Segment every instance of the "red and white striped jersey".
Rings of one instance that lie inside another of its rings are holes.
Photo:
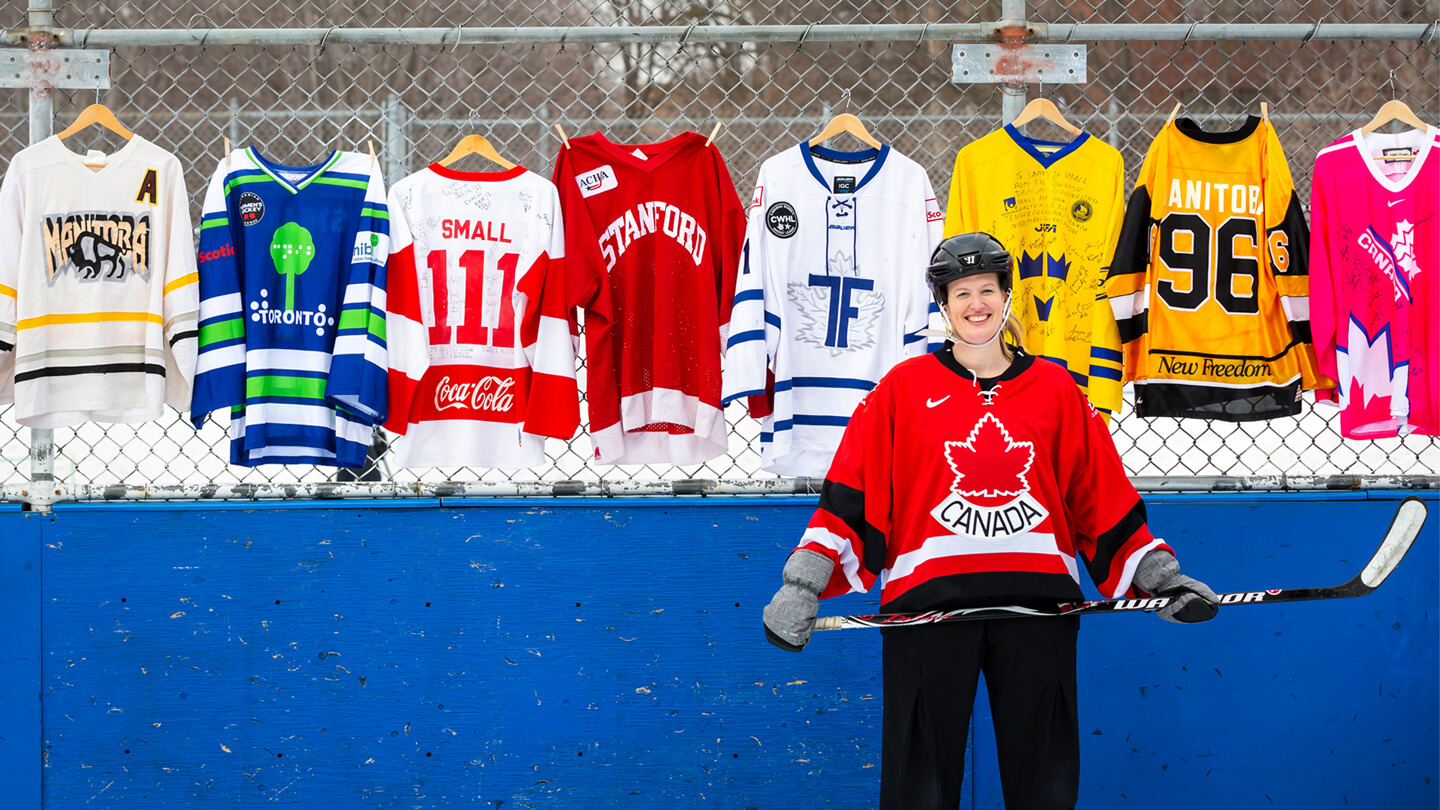
[[[818,508],[798,547],[827,555],[838,563],[821,598],[881,587],[881,610],[891,612],[1080,600],[1079,565],[1107,598],[1128,595],[1136,566],[1147,551],[1168,546],[1148,532],[1144,504],[1126,476],[1105,423],[1065,369],[1049,361],[1021,354],[986,394],[947,346],[931,354],[903,361],[889,373],[856,409],[826,479]]]
[[[519,167],[504,172],[468,173],[432,165],[396,183],[389,196],[392,253],[389,268],[387,335],[390,358],[388,430],[405,435],[395,443],[401,467],[457,466],[520,468],[544,464],[544,437],[571,439],[579,424],[579,410],[575,371],[576,346],[569,326],[564,266],[564,233],[557,190],[547,179]]]

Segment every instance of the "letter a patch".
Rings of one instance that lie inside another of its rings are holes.
[[[136,202],[147,202],[152,205],[158,204],[158,184],[157,171],[150,167],[146,172],[135,198]]]

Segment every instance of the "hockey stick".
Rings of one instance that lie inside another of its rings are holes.
[[[1221,605],[1242,605],[1356,597],[1369,594],[1381,585],[1403,558],[1417,537],[1425,521],[1427,508],[1420,498],[1411,495],[1401,502],[1379,547],[1360,573],[1342,585],[1331,587],[1282,589],[1218,594]],[[1175,597],[1157,596],[1148,598],[1084,601],[1058,604],[1053,608],[1034,608],[1014,606],[987,607],[925,612],[821,617],[814,620],[813,631],[874,627],[910,626],[943,622],[1033,616],[1058,616],[1141,611],[1150,612],[1164,607]]]

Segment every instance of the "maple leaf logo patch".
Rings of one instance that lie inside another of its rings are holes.
[[[1014,537],[1031,531],[1048,517],[1048,512],[1031,494],[1027,476],[1034,462],[1035,452],[1033,441],[1017,441],[993,413],[984,413],[963,441],[945,442],[946,461],[955,476],[949,496],[931,511],[932,517],[954,534],[979,540],[992,541]]]
[[[1008,432],[993,414],[985,412],[964,442],[946,442],[947,462],[957,477],[951,488],[955,494],[981,497],[1018,496],[1030,490],[1025,476],[1034,460],[1033,442],[1014,442]]]

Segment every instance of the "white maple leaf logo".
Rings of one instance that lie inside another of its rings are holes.
[[[1420,271],[1414,247],[1414,227],[1412,223],[1403,220],[1397,223],[1397,231],[1392,240],[1396,261],[1400,267],[1405,273],[1408,280],[1412,280]]]

